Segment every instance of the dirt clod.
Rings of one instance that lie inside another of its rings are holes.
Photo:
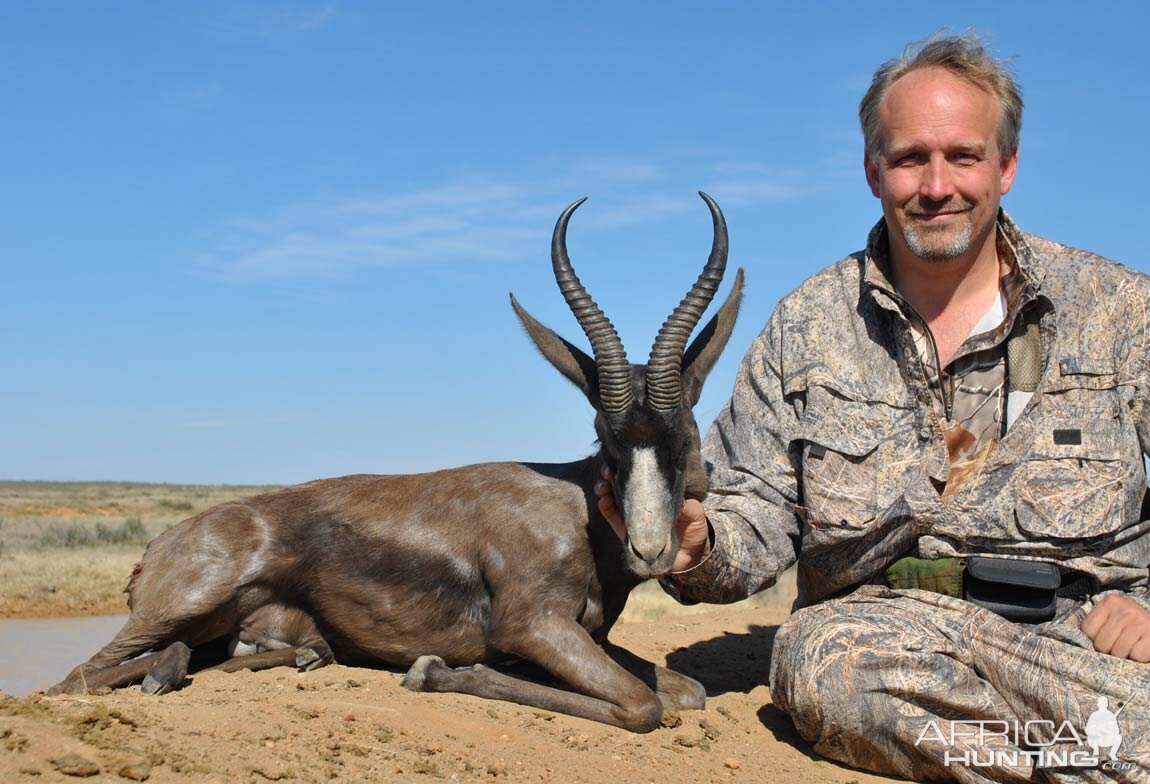
[[[713,723],[704,718],[699,720],[699,725],[705,737],[710,740],[717,740],[720,736],[720,731],[715,727]]]
[[[101,768],[91,761],[75,753],[71,753],[47,760],[60,772],[65,775],[77,777],[90,777],[99,774]]]
[[[118,770],[118,774],[122,777],[134,781],[146,781],[151,775],[151,766],[143,763],[124,765]]]

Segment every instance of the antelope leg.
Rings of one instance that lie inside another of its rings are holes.
[[[84,692],[99,688],[120,688],[142,680],[147,674],[153,663],[172,640],[173,630],[170,624],[158,624],[132,615],[114,638],[87,661],[75,667],[65,679],[48,690],[49,695]],[[132,658],[150,650],[157,652],[136,659]]]
[[[518,637],[500,648],[542,667],[570,685],[577,693],[521,680],[480,665],[451,669],[439,657],[425,656],[416,661],[402,681],[405,687],[415,691],[452,692],[508,701],[600,722],[637,732],[648,732],[659,726],[663,708],[657,696],[638,679],[610,658],[577,623],[566,618],[534,623]]]
[[[79,666],[67,680],[50,688],[47,692],[49,696],[69,693],[84,693],[103,688],[122,688],[141,681],[146,677],[153,665],[163,652],[156,652],[127,662],[98,669],[86,669]]]
[[[243,670],[257,671],[282,666],[291,666],[305,672],[333,662],[329,647],[324,644],[316,647],[309,646],[291,647],[230,658],[207,669],[225,672],[237,672]]]
[[[605,651],[614,661],[641,680],[650,688],[654,690],[665,708],[673,710],[701,710],[705,708],[706,696],[705,688],[695,679],[664,667],[654,664],[619,646],[606,642],[603,647]]]

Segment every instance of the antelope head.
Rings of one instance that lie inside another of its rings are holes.
[[[728,246],[726,225],[719,207],[707,194],[699,192],[712,214],[714,237],[709,258],[697,281],[659,330],[646,365],[630,364],[615,328],[591,298],[575,274],[566,250],[566,230],[570,217],[585,199],[572,203],[558,219],[552,239],[552,265],[558,286],[592,346],[593,359],[529,315],[511,295],[512,305],[534,343],[556,369],[580,388],[596,411],[595,427],[601,446],[601,457],[613,471],[615,499],[627,526],[625,557],[628,568],[642,579],[668,574],[680,545],[675,525],[684,497],[703,499],[708,483],[701,457],[699,429],[691,410],[698,400],[705,380],[731,335],[741,299],[742,269],[724,304],[688,347],[689,337],[718,290],[726,266]]]

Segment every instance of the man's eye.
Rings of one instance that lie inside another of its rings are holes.
[[[898,157],[894,162],[894,166],[899,167],[906,167],[920,165],[925,162],[925,156],[918,154],[908,154]]]

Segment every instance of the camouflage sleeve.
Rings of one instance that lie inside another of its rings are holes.
[[[759,335],[742,362],[731,399],[712,426],[702,445],[709,472],[709,491],[704,506],[715,537],[711,554],[693,569],[673,575],[664,585],[679,601],[721,603],[736,601],[773,585],[780,574],[796,561],[800,538],[800,526],[795,507],[798,498],[797,473],[788,448],[795,432],[796,416],[794,408],[783,397],[779,363],[781,308]]]
[[[1144,609],[1150,612],[1150,595],[1127,593],[1124,594],[1136,602]]]
[[[1129,383],[1133,391],[1129,406],[1135,418],[1135,424],[1143,454],[1150,455],[1150,286],[1144,277],[1138,276],[1121,290],[1126,306],[1119,322],[1125,324],[1126,354],[1120,364],[1120,383]]]
[[[1150,455],[1150,281],[1145,276],[1137,275],[1129,287],[1123,292],[1126,296],[1127,310],[1123,321],[1127,326],[1125,333],[1128,337],[1128,354],[1120,367],[1129,368],[1131,376],[1132,397],[1128,404],[1132,414],[1144,458]],[[1150,611],[1150,598],[1143,596],[1135,598]]]

